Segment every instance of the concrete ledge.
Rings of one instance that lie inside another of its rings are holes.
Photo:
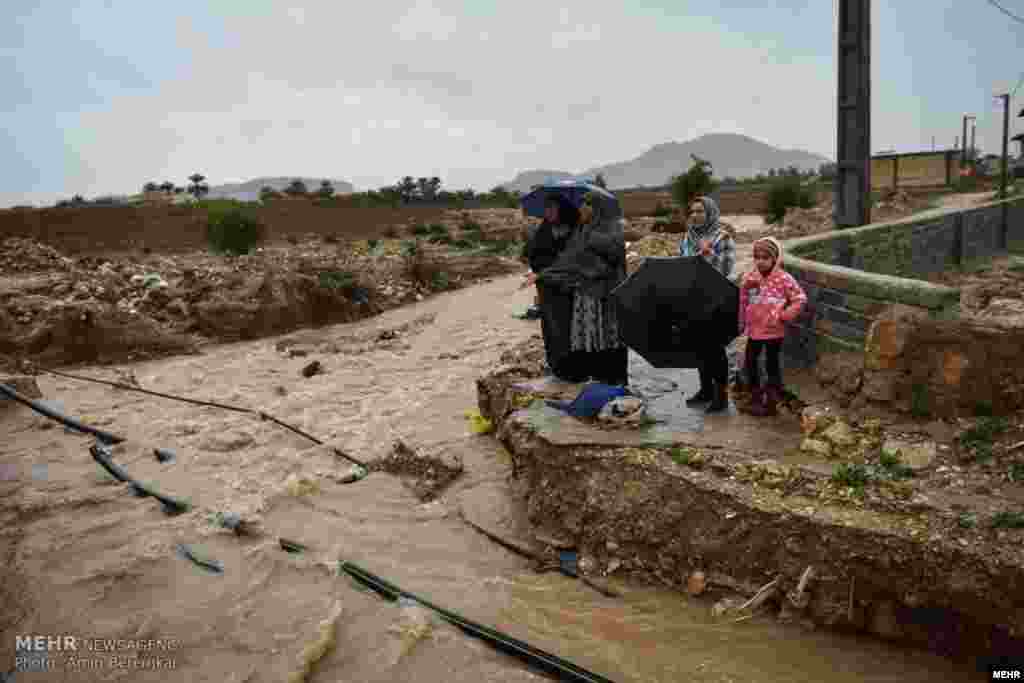
[[[924,281],[878,274],[841,266],[831,265],[790,255],[786,260],[786,269],[798,279],[832,289],[842,290],[863,297],[935,310],[939,310],[960,304],[960,289],[929,283]]]

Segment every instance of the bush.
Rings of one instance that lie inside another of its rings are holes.
[[[694,163],[686,172],[673,178],[671,184],[671,191],[674,200],[682,207],[688,207],[696,197],[713,193],[719,184],[712,176],[713,171],[711,163],[691,154]]]
[[[653,211],[652,215],[659,218],[662,217],[670,217],[673,212],[672,208],[664,205],[659,201],[656,205]]]
[[[367,241],[367,245],[369,250],[373,250],[377,247],[379,243],[379,239],[368,239]]]
[[[213,209],[208,216],[207,231],[207,240],[211,247],[218,252],[228,254],[247,254],[258,244],[264,240],[266,235],[265,227],[260,220],[241,208]]]
[[[346,271],[326,271],[319,274],[319,283],[321,287],[337,291],[348,291],[353,289],[357,283],[357,278],[353,273]]]
[[[429,234],[429,229],[426,225],[422,224],[415,224],[412,229],[412,234],[416,236],[424,236]]]
[[[766,212],[765,217],[768,223],[778,223],[782,221],[788,208],[812,208],[815,204],[815,193],[813,188],[803,185],[798,177],[786,177],[772,184],[768,191]]]
[[[462,223],[459,228],[464,232],[473,232],[478,233],[482,232],[482,226],[477,222],[467,218]]]

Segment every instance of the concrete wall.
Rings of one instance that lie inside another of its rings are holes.
[[[920,279],[949,268],[988,258],[1005,251],[1008,246],[1024,246],[1024,199],[1012,199],[967,210],[936,210],[898,221],[837,231],[786,242],[786,268],[808,292],[808,305],[800,318],[788,326],[784,352],[789,365],[806,367],[815,363],[819,355],[833,351],[862,351],[873,323],[896,303],[939,320],[959,317],[960,289],[931,284]]]

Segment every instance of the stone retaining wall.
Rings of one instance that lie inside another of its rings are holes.
[[[898,221],[838,231],[788,241],[786,268],[808,292],[808,305],[801,317],[788,326],[783,352],[790,365],[802,367],[813,365],[821,354],[837,351],[863,351],[873,324],[897,303],[932,319],[958,319],[960,290],[918,280],[951,267],[964,266],[1024,244],[1024,198],[992,203],[969,210],[936,210]]]

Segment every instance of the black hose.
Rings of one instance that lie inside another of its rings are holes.
[[[129,484],[132,490],[141,497],[153,497],[162,504],[166,513],[173,515],[180,514],[187,511],[190,507],[187,502],[160,493],[148,486],[136,480],[121,467],[112,461],[111,454],[108,447],[100,444],[95,444],[90,447],[90,452],[94,460],[119,481]]]
[[[457,614],[436,606],[400,588],[348,561],[340,561],[339,570],[344,572],[360,583],[370,588],[387,599],[393,601],[403,597],[413,601],[435,612],[447,621],[470,635],[482,639],[498,649],[518,658],[539,669],[564,680],[579,683],[612,683],[610,680],[573,664],[552,654],[482,625],[464,618]]]
[[[326,445],[321,440],[264,412],[253,409],[194,399],[148,390],[122,383],[88,377],[37,367],[39,371],[67,378],[98,383],[122,389],[202,406],[219,408],[236,412],[257,415],[263,420],[268,420],[320,445]],[[364,468],[368,469],[368,464],[335,447],[332,447],[332,451],[338,456]]]
[[[93,435],[102,442],[108,444],[115,444],[123,442],[124,438],[94,427],[88,426],[75,419],[63,415],[57,411],[36,400],[25,397],[8,385],[0,384],[0,393],[4,394],[9,398],[20,402],[47,417],[55,420],[75,430]]]

